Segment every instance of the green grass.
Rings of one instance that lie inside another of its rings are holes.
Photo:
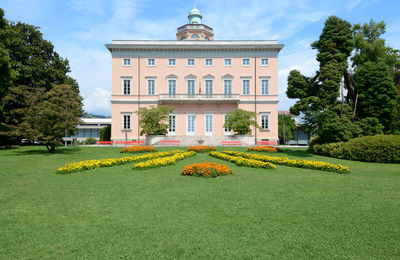
[[[163,168],[140,171],[134,171],[131,164],[78,172],[67,175],[55,175],[57,168],[69,162],[87,159],[121,157],[127,154],[119,154],[119,148],[96,148],[88,147],[64,149],[55,154],[50,154],[42,147],[24,147],[0,151],[0,259],[17,258],[48,258],[52,259],[103,258],[213,258],[236,259],[262,258],[343,259],[400,258],[400,165],[354,162],[311,155],[303,149],[286,149],[278,156],[287,156],[291,158],[319,160],[346,165],[352,170],[350,175],[280,166],[273,170],[245,168],[202,154],[180,161],[176,165]],[[202,178],[181,176],[180,172],[186,164],[209,161],[226,164],[233,170],[234,175],[215,178]],[[219,151],[230,149],[244,151],[244,148],[218,148]],[[176,148],[164,148],[159,150],[168,150]]]

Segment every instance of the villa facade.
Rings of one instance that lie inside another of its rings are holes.
[[[178,28],[175,41],[116,40],[106,46],[112,55],[112,140],[144,140],[145,136],[140,136],[139,118],[136,112],[141,108],[162,105],[167,105],[174,108],[174,112],[169,115],[169,124],[168,135],[163,139],[180,140],[185,145],[204,144],[220,145],[219,141],[234,139],[232,132],[223,127],[226,113],[239,109],[256,112],[258,122],[262,129],[252,129],[252,137],[248,141],[278,141],[278,53],[284,47],[276,41],[214,41],[213,29],[201,23],[201,15],[197,8],[189,13],[189,23]]]

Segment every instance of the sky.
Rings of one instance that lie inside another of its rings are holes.
[[[19,21],[40,27],[44,39],[51,41],[60,55],[69,60],[71,71],[70,76],[78,81],[81,94],[84,98],[84,108],[87,112],[107,116],[111,114],[111,55],[104,45],[114,40],[175,40],[176,28],[187,23],[187,16],[195,3],[203,16],[203,23],[213,28],[216,40],[277,40],[285,46],[279,55],[279,110],[288,110],[296,101],[286,98],[287,76],[291,70],[297,69],[307,76],[312,76],[319,67],[315,57],[316,53],[309,45],[319,38],[326,19],[331,15],[335,15],[352,23],[367,23],[372,19],[386,22],[386,32],[383,36],[389,46],[400,50],[400,0],[223,0],[63,0],[0,0],[0,7],[4,10],[6,19],[13,21]]]

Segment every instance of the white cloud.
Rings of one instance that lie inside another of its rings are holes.
[[[91,113],[103,115],[110,115],[111,107],[110,99],[111,95],[111,91],[109,91],[99,88],[94,88],[91,93],[81,95],[84,97],[84,105],[85,111],[87,111]]]

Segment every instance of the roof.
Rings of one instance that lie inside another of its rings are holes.
[[[111,124],[111,118],[81,118],[81,121],[83,121],[83,124]]]

